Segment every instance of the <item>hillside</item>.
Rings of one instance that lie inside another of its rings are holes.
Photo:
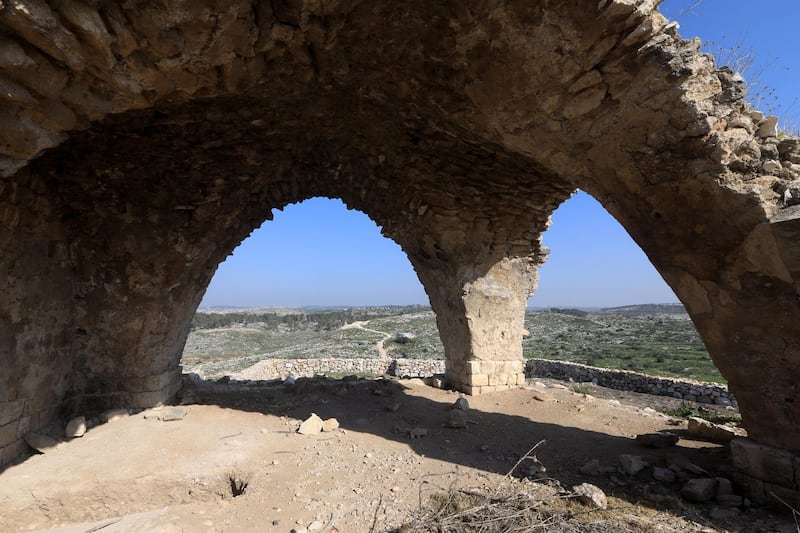
[[[227,308],[225,313],[197,313],[183,354],[183,364],[186,371],[200,372],[209,377],[217,377],[246,368],[265,358],[377,357],[379,343],[391,358],[444,358],[443,348],[439,339],[433,312],[424,306],[383,306],[376,307],[299,310],[292,312],[281,310],[257,309],[255,313]],[[724,380],[712,363],[689,317],[679,304],[650,304],[604,309],[590,312],[573,309],[553,309],[526,312],[525,326],[529,334],[523,341],[523,356],[578,362],[595,366],[633,370],[659,375],[720,382]],[[412,333],[412,342],[396,342],[397,333]],[[359,325],[342,329],[345,324]]]

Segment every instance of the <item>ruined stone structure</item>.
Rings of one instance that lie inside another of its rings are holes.
[[[3,0],[0,4],[0,248],[0,442],[3,463],[23,450],[23,435],[77,409],[114,405],[149,406],[172,397],[180,383],[179,359],[192,315],[218,263],[276,208],[316,196],[335,197],[371,216],[407,253],[430,297],[447,355],[447,376],[454,386],[470,394],[517,385],[523,377],[520,342],[524,306],[545,255],[539,239],[551,212],[578,187],[595,196],[628,231],[687,307],[715,361],[735,392],[750,436],[760,444],[800,453],[800,322],[797,184],[800,155],[797,138],[778,138],[774,120],[747,109],[741,77],[717,67],[657,12],[657,0],[576,0],[476,2],[349,2],[212,0],[104,2],[81,0]]]

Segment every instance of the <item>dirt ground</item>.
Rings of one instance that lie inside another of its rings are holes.
[[[670,431],[680,434],[683,426],[656,411],[672,400],[593,388],[590,395],[573,392],[574,384],[546,380],[518,389],[469,398],[468,427],[454,430],[445,426],[449,409],[460,395],[427,386],[419,380],[319,380],[294,385],[207,384],[198,389],[198,404],[182,406],[183,416],[171,421],[160,420],[170,407],[139,412],[92,428],[85,434],[0,473],[0,531],[33,531],[53,528],[62,532],[162,532],[299,531],[352,532],[389,531],[416,518],[432,496],[456,489],[489,490],[501,486],[547,484],[568,490],[575,484],[589,481],[609,494],[608,510],[587,511],[587,517],[617,512],[635,515],[645,531],[799,531],[789,517],[754,508],[732,511],[727,518],[711,519],[713,506],[688,504],[678,499],[669,504],[650,504],[641,493],[647,481],[616,472],[619,454],[645,455],[652,462],[689,461],[716,475],[730,472],[727,447],[682,438],[675,448],[649,449],[635,444],[636,434]],[[535,456],[546,469],[537,481],[521,480],[505,475],[536,444]],[[340,429],[315,435],[299,435],[297,428],[311,413],[339,419]],[[596,476],[580,474],[579,467],[595,458],[609,471]],[[411,439],[407,429],[427,429],[426,435]],[[242,495],[233,496],[245,484]]]

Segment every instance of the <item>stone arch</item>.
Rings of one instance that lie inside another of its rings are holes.
[[[699,52],[699,42],[682,40],[656,8],[658,0],[555,0],[543,4],[512,0],[496,4],[253,2],[139,2],[125,5],[13,0],[0,5],[0,182],[1,259],[9,294],[0,305],[3,367],[0,442],[7,457],[19,452],[20,437],[52,420],[60,406],[89,401],[147,405],[168,398],[179,384],[176,354],[186,332],[187,316],[221,256],[253,228],[266,207],[294,201],[310,192],[338,197],[376,219],[407,253],[431,297],[449,359],[448,378],[467,393],[508,386],[519,380],[516,317],[536,280],[535,266],[545,258],[538,239],[550,212],[578,186],[590,192],[623,224],[689,309],[715,360],[735,390],[750,436],[763,443],[800,452],[799,350],[795,203],[800,155],[797,138],[777,138],[774,120],[747,109],[741,79]]]

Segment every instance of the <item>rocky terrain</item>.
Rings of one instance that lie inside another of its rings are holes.
[[[753,507],[730,486],[729,446],[688,434],[687,422],[660,413],[674,403],[667,399],[553,381],[532,382],[522,388],[459,400],[459,394],[430,387],[418,380],[317,379],[288,384],[251,386],[235,383],[190,382],[183,394],[185,405],[106,415],[110,421],[90,420],[88,432],[49,448],[39,443],[44,452],[0,474],[0,531],[116,532],[221,532],[225,531],[326,532],[431,531],[444,520],[498,520],[490,513],[514,507],[514,521],[529,520],[523,531],[716,531],[796,533],[791,517]],[[306,431],[313,412],[329,423],[326,432]],[[600,491],[589,499],[584,482]]]

